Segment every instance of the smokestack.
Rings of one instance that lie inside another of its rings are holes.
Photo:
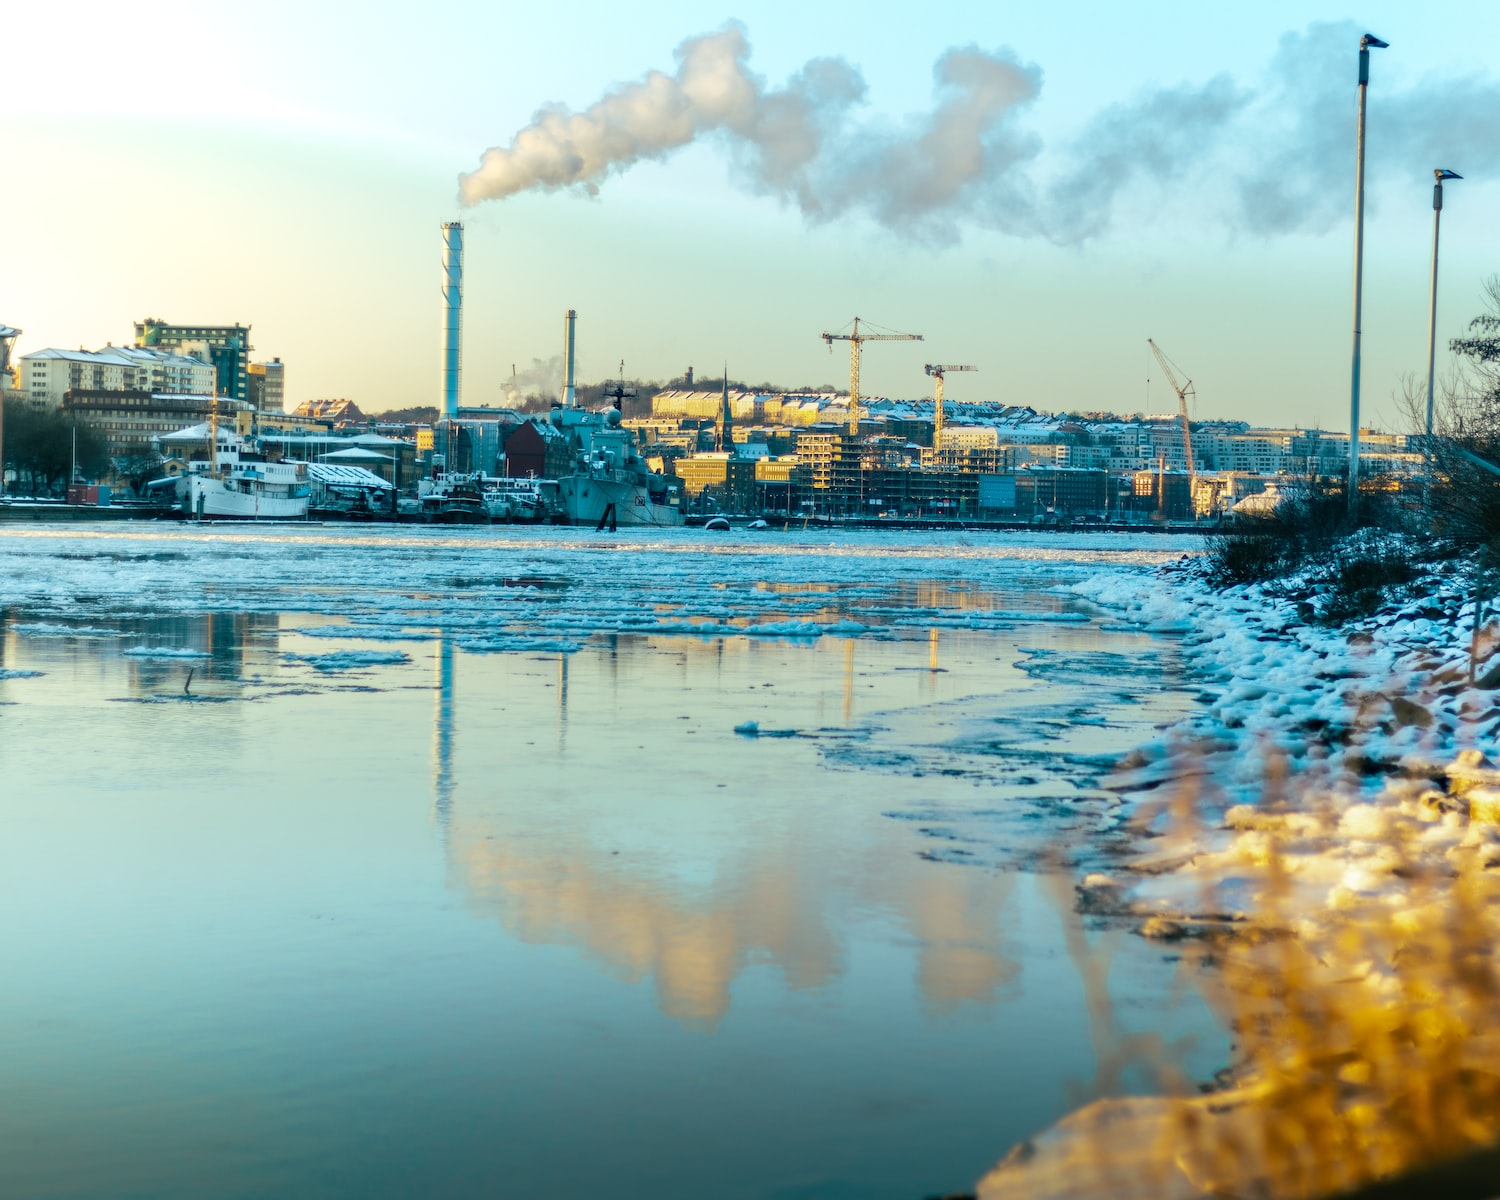
[[[565,408],[572,408],[576,407],[575,376],[575,338],[576,310],[568,309],[565,314],[565,337],[563,390],[562,403]]]
[[[462,292],[463,224],[455,221],[442,224],[444,240],[443,289],[445,317],[443,354],[443,412],[446,420],[457,420],[460,386]]]

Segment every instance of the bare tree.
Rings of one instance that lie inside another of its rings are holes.
[[[1500,549],[1500,276],[1494,276],[1486,283],[1486,310],[1470,322],[1467,336],[1451,339],[1450,348],[1458,358],[1455,371],[1445,377],[1435,403],[1432,444],[1426,448],[1432,463],[1431,511],[1435,530],[1454,541]],[[1412,427],[1425,432],[1426,414],[1425,383],[1410,378],[1404,383],[1402,403]]]

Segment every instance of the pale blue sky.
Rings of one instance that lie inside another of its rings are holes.
[[[1374,3],[1356,9],[1271,2],[1239,10],[1198,4],[719,6],[685,2],[648,5],[376,4],[277,3],[157,5],[137,24],[116,4],[56,3],[9,14],[1,320],[25,329],[20,351],[127,340],[136,318],[252,323],[258,353],[287,360],[291,400],[345,395],[371,410],[438,399],[440,221],[461,215],[469,230],[464,402],[499,403],[510,369],[559,352],[562,310],[578,308],[581,376],[669,377],[686,366],[793,384],[847,381],[847,357],[828,354],[818,335],[855,315],[926,335],[926,344],[872,347],[866,358],[865,390],[899,396],[926,395],[923,361],[974,362],[982,372],[953,381],[952,397],[1125,411],[1145,409],[1150,335],[1196,378],[1199,415],[1342,427],[1347,423],[1355,38],[1306,32],[1313,23],[1350,21],[1392,42],[1373,62],[1366,294],[1366,412],[1391,426],[1399,376],[1425,367],[1431,167],[1447,165],[1470,177],[1451,186],[1444,221],[1440,332],[1450,337],[1479,309],[1484,278],[1500,270],[1500,110],[1470,101],[1500,95],[1485,59],[1500,30],[1493,6]],[[954,45],[1009,52],[1042,70],[1041,94],[1017,119],[1042,147],[1028,170],[1039,180],[1087,167],[1088,152],[1071,149],[1097,114],[1160,89],[1203,86],[1219,75],[1246,100],[1248,117],[1202,142],[1202,157],[1163,186],[1148,173],[1120,191],[1101,235],[1073,246],[957,223],[950,244],[908,241],[859,213],[814,226],[776,199],[745,190],[724,142],[714,137],[605,181],[596,197],[536,192],[459,211],[456,182],[490,146],[506,144],[544,102],[584,109],[610,85],[673,69],[675,47],[732,19],[744,24],[755,72],[777,87],[811,58],[838,56],[859,69],[869,90],[856,120],[877,129],[932,110],[934,61]],[[1307,230],[1271,235],[1235,180],[1258,171],[1277,179],[1281,155],[1302,146],[1285,175],[1331,205]],[[1306,124],[1328,108],[1272,85],[1283,36],[1307,47],[1296,78],[1341,96],[1330,120]],[[1159,381],[1149,407],[1168,407]]]

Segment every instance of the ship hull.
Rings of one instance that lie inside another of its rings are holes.
[[[607,518],[608,505],[614,504],[614,522],[621,526],[680,527],[684,523],[681,511],[672,505],[654,502],[646,486],[626,480],[614,480],[597,476],[576,475],[564,477],[560,482],[564,513],[569,524],[596,525]]]
[[[309,500],[308,495],[292,496],[265,492],[253,486],[249,491],[233,490],[221,479],[189,477],[183,501],[183,509],[187,516],[210,519],[272,520],[304,519],[308,514]]]

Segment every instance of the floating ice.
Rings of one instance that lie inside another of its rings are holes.
[[[319,654],[301,654],[287,653],[282,656],[287,660],[305,663],[322,672],[333,672],[373,666],[403,664],[411,661],[407,654],[400,652],[348,650]]]
[[[69,625],[39,622],[25,622],[9,625],[10,630],[23,636],[37,638],[111,638],[123,636],[119,630],[83,625]]]

